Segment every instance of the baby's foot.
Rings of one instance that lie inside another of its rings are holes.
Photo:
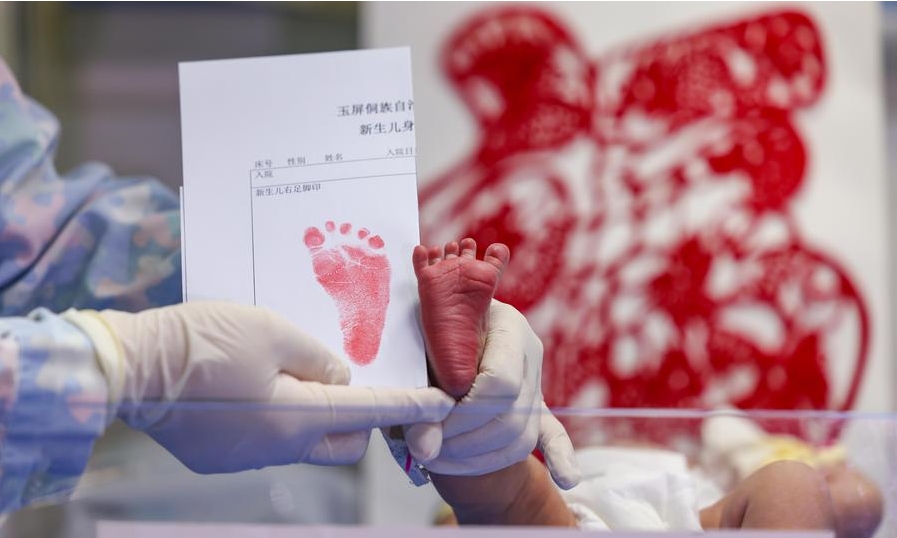
[[[344,349],[352,361],[362,366],[373,361],[378,352],[390,297],[390,267],[388,259],[383,251],[384,241],[363,227],[352,235],[352,224],[344,223],[337,228],[334,222],[327,221],[324,233],[316,227],[309,227],[304,234],[304,241],[312,257],[313,270],[318,281],[335,302],[339,313]]]
[[[455,242],[446,243],[445,248],[416,246],[413,253],[413,264],[418,283],[421,306],[421,318],[430,361],[438,386],[458,399],[468,392],[477,374],[486,338],[489,307],[502,273],[510,258],[509,248],[497,242],[487,248],[481,261],[476,258],[477,246],[474,239],[466,238],[459,244]]]

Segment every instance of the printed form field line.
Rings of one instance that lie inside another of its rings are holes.
[[[260,188],[278,186],[272,183],[276,181],[291,184],[309,182],[323,182],[340,179],[347,179],[409,174],[416,173],[415,155],[405,156],[344,160],[276,167],[254,168],[249,170],[251,188]]]
[[[251,190],[258,189],[263,189],[283,187],[299,185],[304,185],[316,183],[331,183],[352,180],[374,179],[388,177],[393,177],[409,175],[415,175],[414,172],[400,172],[398,173],[388,173],[384,174],[346,177],[334,178],[323,180],[315,179],[304,181],[292,181],[262,186],[257,185],[250,188]]]

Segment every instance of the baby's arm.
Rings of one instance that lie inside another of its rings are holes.
[[[494,472],[479,476],[452,476],[431,474],[434,485],[441,496],[452,508],[459,523],[463,525],[538,525],[576,527],[576,519],[561,496],[544,465],[532,456],[527,459]]]

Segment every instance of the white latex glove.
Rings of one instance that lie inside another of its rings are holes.
[[[406,429],[406,440],[413,456],[429,470],[437,474],[471,476],[480,475],[501,469],[526,458],[536,446],[541,450],[553,479],[561,488],[568,489],[576,485],[582,477],[575,459],[573,446],[564,428],[545,405],[541,390],[541,379],[543,348],[541,342],[521,313],[509,305],[493,300],[490,309],[489,327],[479,372],[471,388],[445,420],[440,428],[434,425],[416,425]]]
[[[102,370],[110,383],[111,402],[120,418],[133,427],[144,430],[193,471],[204,473],[236,471],[290,463],[343,464],[355,462],[364,455],[372,427],[441,421],[455,402],[438,389],[378,389],[345,386],[350,376],[348,368],[321,343],[267,309],[222,302],[193,302],[131,314],[114,311],[68,311],[63,316],[86,332],[94,343]]]

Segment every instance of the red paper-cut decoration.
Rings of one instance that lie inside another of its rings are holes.
[[[792,118],[822,95],[827,77],[821,36],[813,20],[799,11],[779,10],[611,51],[592,61],[570,31],[545,9],[514,6],[483,10],[458,27],[444,44],[442,69],[479,124],[480,137],[472,154],[421,188],[423,235],[429,245],[472,235],[480,244],[504,241],[513,252],[497,296],[524,311],[545,343],[544,391],[550,406],[574,406],[778,409],[850,409],[855,402],[867,360],[870,328],[865,302],[845,269],[830,255],[805,240],[792,213],[791,203],[804,184],[811,155]],[[664,439],[677,432],[653,429],[651,435]],[[812,435],[798,426],[793,433]]]

